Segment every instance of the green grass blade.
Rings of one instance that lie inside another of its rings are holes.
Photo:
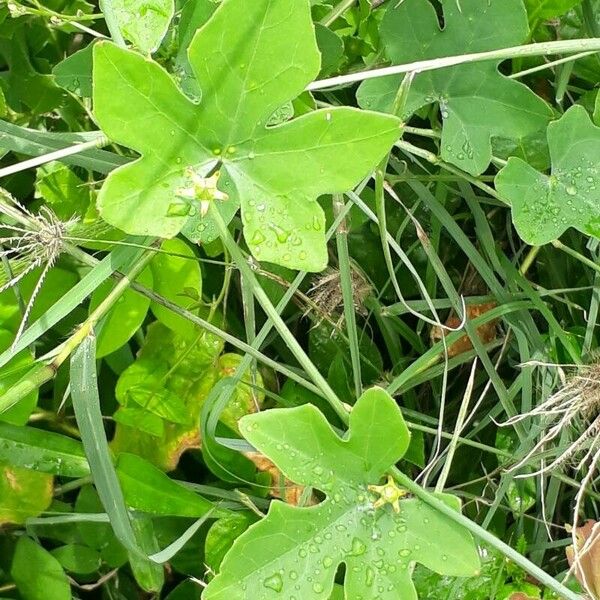
[[[97,383],[95,347],[95,338],[93,334],[86,337],[73,354],[71,360],[71,394],[75,415],[96,489],[110,519],[111,525],[117,537],[129,551],[141,557],[145,556],[136,539],[114,465],[104,429]]]

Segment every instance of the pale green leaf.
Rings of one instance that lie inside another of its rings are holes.
[[[201,98],[199,105],[190,100],[179,90],[170,75],[157,64],[111,43],[98,43],[94,50],[94,90],[95,116],[105,133],[112,139],[141,153],[143,158],[110,174],[99,195],[99,208],[104,219],[125,231],[172,237],[192,218],[185,232],[192,240],[202,239],[202,233],[211,228],[211,221],[203,216],[206,202],[217,201],[229,220],[240,203],[246,241],[256,258],[316,272],[324,268],[327,261],[323,212],[315,200],[321,194],[345,191],[355,185],[375,166],[401,132],[396,118],[345,108],[317,111],[275,127],[267,127],[270,117],[278,108],[297,97],[318,74],[320,59],[307,0],[223,0],[208,22],[197,32],[189,48],[189,62],[200,86]],[[220,165],[220,178],[207,179],[216,165]]]
[[[417,599],[411,579],[412,562],[417,562],[445,575],[474,576],[480,564],[475,546],[468,532],[416,498],[401,498],[398,514],[389,503],[375,509],[374,502],[378,497],[367,486],[378,483],[383,475],[407,450],[409,434],[397,404],[383,389],[373,388],[361,396],[350,414],[349,436],[341,439],[312,404],[290,409],[271,410],[242,418],[242,433],[261,452],[268,456],[292,481],[319,489],[326,494],[326,499],[316,506],[301,508],[273,500],[267,516],[239,537],[223,561],[220,573],[209,584],[203,596],[204,600],[267,600],[283,598],[327,598],[332,591],[338,566],[345,562],[345,597],[378,600]],[[460,502],[453,496],[440,493],[439,498],[460,511]]]
[[[439,106],[442,122],[441,157],[472,174],[479,174],[485,170],[491,161],[491,137],[520,139],[545,127],[552,114],[550,107],[523,84],[499,74],[497,61],[487,61],[428,71],[416,75],[409,92],[404,115],[406,119],[420,108],[436,102]],[[443,0],[444,26],[442,31],[434,6],[427,0],[405,0],[401,2],[391,2],[381,24],[380,32],[387,57],[395,64],[491,50],[518,45],[526,40],[528,33],[527,15],[521,0]],[[362,84],[358,92],[359,102],[362,107],[390,111],[402,77],[392,77],[373,79]]]
[[[124,38],[131,42],[144,53],[150,54],[157,50],[167,30],[175,11],[174,0],[111,0],[112,9],[114,12],[117,24]]]
[[[600,169],[596,158],[600,153],[600,128],[596,127],[583,107],[574,105],[558,120],[549,125],[547,134],[552,162],[551,176],[540,173],[521,159],[512,157],[496,177],[496,187],[500,195],[511,205],[514,225],[522,239],[531,245],[542,245],[555,240],[570,227],[592,236],[600,237]]]

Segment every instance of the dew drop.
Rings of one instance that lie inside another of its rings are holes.
[[[324,590],[323,585],[318,582],[315,582],[312,587],[312,588],[314,592],[319,594],[323,592]]]
[[[365,583],[368,587],[372,586],[375,578],[375,573],[374,571],[371,567],[367,567],[366,572]]]
[[[325,556],[322,561],[324,567],[327,568],[331,567],[333,563],[333,559],[331,557],[327,556]]]
[[[366,550],[366,546],[364,542],[357,538],[354,538],[352,541],[350,554],[354,556],[358,556],[364,554]]]
[[[275,591],[279,593],[283,588],[283,581],[280,574],[277,573],[265,579],[263,582],[264,587]]]
[[[575,196],[577,194],[577,190],[575,186],[571,185],[566,187],[566,193],[571,196]]]
[[[270,223],[269,226],[275,233],[278,242],[283,244],[287,242],[291,234],[291,232],[285,230],[279,226],[273,223]]]
[[[190,205],[181,203],[171,203],[168,207],[167,212],[167,216],[172,217],[180,217],[187,216],[190,212]]]

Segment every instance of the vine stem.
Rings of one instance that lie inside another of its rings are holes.
[[[318,80],[306,87],[307,91],[312,91],[359,82],[370,79],[413,72],[417,73],[470,63],[495,60],[501,60],[568,53],[576,53],[584,51],[600,51],[600,38],[587,38],[583,39],[546,42],[503,48],[490,51],[450,56],[413,62],[401,65],[397,65]]]
[[[356,0],[341,0],[341,2],[332,9],[319,23],[327,27],[328,27],[348,9],[352,7],[355,4]]]
[[[106,25],[113,41],[119,46],[124,48],[126,47],[126,43],[121,33],[117,20],[115,12],[112,5],[112,0],[99,0],[99,7],[103,14]]]
[[[583,597],[571,591],[524,556],[461,513],[454,510],[440,499],[417,484],[406,475],[396,468],[392,468],[391,472],[398,483],[425,503],[442,513],[456,523],[463,526],[475,536],[493,547],[536,579],[542,584],[552,590],[560,596],[568,600],[583,600]]]
[[[223,243],[229,252],[240,272],[242,277],[246,278],[249,285],[256,298],[267,315],[272,321],[274,326],[295,357],[336,412],[342,421],[347,424],[349,419],[349,413],[344,405],[310,359],[287,326],[257,280],[255,275],[232,236],[214,202],[210,204],[209,213],[216,225]]]
[[[348,227],[346,219],[342,219],[336,231],[336,243],[338,254],[338,264],[339,268],[343,302],[344,316],[349,343],[356,399],[360,397],[363,391],[362,382],[360,354],[358,333],[356,321],[352,272],[348,247]],[[343,197],[338,194],[333,194],[333,212],[336,217],[342,213],[345,207]]]

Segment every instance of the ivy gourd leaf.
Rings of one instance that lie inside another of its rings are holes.
[[[559,119],[548,126],[547,134],[552,164],[551,176],[539,172],[522,160],[513,157],[497,175],[495,181],[498,193],[511,204],[513,222],[521,238],[531,245],[541,245],[555,240],[570,226],[586,234],[600,238],[600,167],[596,158],[600,153],[600,128],[594,125],[585,109],[580,106],[573,106]]]
[[[497,61],[486,61],[419,73],[413,81],[405,108],[405,118],[423,106],[438,102],[443,123],[441,145],[441,158],[474,175],[484,172],[491,160],[491,137],[520,139],[545,127],[552,115],[549,106],[524,85],[499,74]],[[442,0],[445,28],[441,30],[435,9],[429,0],[405,0],[391,3],[382,20],[380,33],[387,56],[395,64],[491,50],[520,44],[528,37],[527,15],[522,0],[451,0]],[[363,82],[358,92],[359,104],[367,109],[390,110],[402,76],[391,76]]]
[[[377,484],[383,475],[406,452],[410,436],[397,404],[383,389],[373,388],[363,394],[350,413],[349,436],[343,439],[337,436],[321,413],[312,405],[268,411],[244,417],[240,423],[243,435],[261,452],[269,457],[291,481],[322,490],[327,499],[315,506],[301,508],[276,501],[272,502],[267,516],[239,537],[223,561],[220,572],[204,591],[203,600],[281,599],[328,598],[333,589],[335,574],[341,562],[346,564],[345,587],[346,598],[368,600],[417,599],[411,576],[411,563],[418,562],[437,572],[448,575],[471,576],[477,573],[479,562],[475,544],[467,531],[415,498],[401,498],[398,513],[390,503],[383,503],[385,488],[379,502],[371,484]],[[460,511],[459,499],[440,493],[439,498]]]
[[[146,54],[150,54],[157,50],[167,31],[175,10],[174,0],[111,0],[112,7],[118,26],[124,38],[130,41],[139,49]]]
[[[142,154],[142,158],[110,173],[98,197],[99,212],[107,222],[127,232],[142,232],[163,237],[174,237],[189,219],[203,214],[207,201],[215,200],[230,219],[240,202],[246,242],[256,258],[307,271],[321,271],[327,264],[324,214],[315,199],[321,194],[346,191],[359,182],[387,152],[401,132],[398,118],[344,107],[316,111],[280,125],[268,127],[269,117],[279,108],[299,95],[319,72],[320,62],[308,0],[223,0],[208,22],[196,33],[188,50],[189,62],[199,84],[202,99],[198,105],[183,94],[169,74],[155,62],[106,41],[96,44],[94,50],[93,92],[95,116],[102,129],[113,140]],[[209,225],[207,218],[197,219],[197,229],[200,233]],[[219,177],[211,173],[219,165]]]

